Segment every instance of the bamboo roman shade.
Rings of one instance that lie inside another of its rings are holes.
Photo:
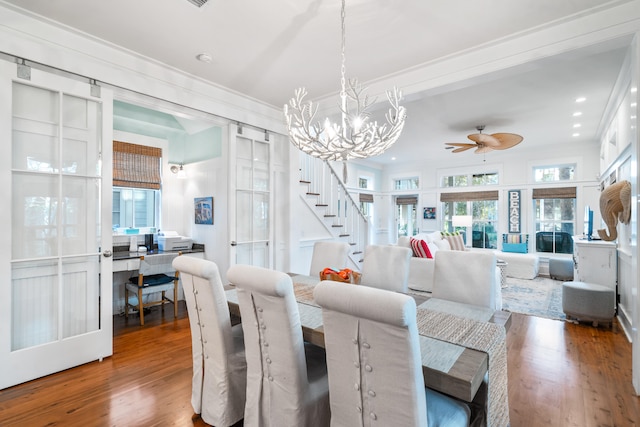
[[[554,188],[533,189],[532,196],[533,199],[565,199],[576,198],[576,187],[558,187]]]
[[[128,143],[117,141],[113,141],[113,186],[131,187],[160,190],[161,186],[161,176],[160,169],[162,153],[162,149],[158,148]]]
[[[396,205],[417,205],[418,199],[417,201],[417,197],[413,196],[400,196],[396,198]]]
[[[442,202],[458,202],[475,201],[498,200],[499,192],[496,190],[492,191],[485,191],[465,192],[445,193],[441,193],[440,200]]]
[[[359,196],[359,201],[362,203],[372,203],[374,202],[373,197],[373,195],[371,194],[360,193]]]

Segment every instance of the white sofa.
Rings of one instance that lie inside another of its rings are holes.
[[[412,256],[410,260],[408,287],[412,290],[426,292],[433,292],[435,264],[434,258],[423,258]],[[447,250],[451,250],[451,247],[446,239],[443,239],[440,231],[427,234],[418,234],[413,238],[421,239],[428,242],[433,256],[435,257],[438,251]],[[397,245],[407,247],[411,249],[410,237],[403,236],[398,238]],[[497,288],[501,288],[501,277],[499,269],[496,275]],[[482,248],[477,251],[485,251]]]

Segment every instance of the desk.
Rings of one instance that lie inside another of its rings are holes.
[[[420,341],[425,385],[429,387],[468,402],[473,401],[488,371],[488,357],[486,353],[436,339],[420,335]],[[418,309],[426,309],[451,314],[466,315],[475,320],[496,323],[508,327],[511,321],[509,312],[495,312],[490,309],[431,298],[419,304]],[[322,309],[314,304],[308,290],[300,291],[300,287],[296,285],[296,296],[305,341],[324,347],[324,333],[322,325]],[[231,314],[240,316],[236,290],[233,288],[226,291],[226,295]],[[295,284],[305,285],[315,285],[320,280],[307,276],[299,276],[295,275],[291,278]]]
[[[131,277],[137,276],[140,263],[140,256],[152,256],[159,253],[164,253],[156,250],[145,253],[141,252],[128,252],[128,245],[125,250],[119,250],[114,247],[112,269],[113,303],[113,313],[124,313],[124,283],[128,282]],[[177,255],[181,252],[185,256],[191,256],[200,258],[204,258],[204,245],[198,245],[194,244],[193,250],[171,251]],[[179,292],[179,300],[183,299],[183,292],[180,285]]]

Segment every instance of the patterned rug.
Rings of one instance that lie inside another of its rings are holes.
[[[562,282],[545,277],[537,277],[532,280],[520,279],[507,277],[507,287],[502,289],[503,306],[503,310],[540,317],[558,320],[565,320],[566,317],[562,310]]]

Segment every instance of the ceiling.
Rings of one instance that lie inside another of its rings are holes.
[[[279,108],[287,102],[297,87],[307,87],[310,99],[334,98],[340,84],[340,2],[336,0],[209,0],[201,9],[184,0],[114,0],[99,2],[80,0],[4,0],[10,3],[89,35]],[[537,57],[525,63],[434,88],[405,90],[406,124],[400,140],[386,153],[373,159],[378,162],[429,160],[449,159],[453,156],[474,156],[471,150],[457,155],[444,149],[444,142],[468,142],[465,136],[475,132],[475,125],[486,125],[485,133],[512,132],[524,135],[524,142],[509,151],[538,149],[542,146],[577,141],[595,145],[598,127],[630,42],[629,36],[543,58]],[[482,2],[463,0],[348,0],[346,14],[346,77],[356,77],[367,85],[397,80],[405,85],[410,81],[405,77],[418,67],[505,41],[635,0],[617,0],[604,3],[600,0],[490,0]],[[212,56],[209,64],[195,59],[202,52]],[[572,137],[574,123],[580,122],[580,137]],[[575,99],[581,95],[588,99],[576,106]],[[583,113],[578,122],[572,115],[578,109]]]

